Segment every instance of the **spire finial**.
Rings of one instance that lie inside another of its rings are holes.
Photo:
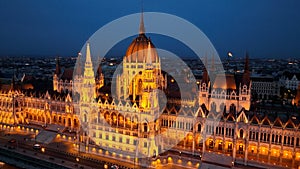
[[[141,2],[141,16],[140,21],[139,34],[144,34],[145,32],[144,22],[143,7],[143,0]]]
[[[249,85],[250,79],[249,63],[249,55],[247,51],[246,53],[245,64],[243,78],[243,84]]]
[[[147,68],[151,69],[152,67],[152,49],[150,41],[148,43],[147,56],[146,60]]]
[[[91,63],[91,57],[90,46],[90,42],[88,41],[86,45],[86,63]]]

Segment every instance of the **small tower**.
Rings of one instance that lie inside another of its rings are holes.
[[[98,91],[103,85],[104,87],[104,76],[102,72],[101,65],[100,66],[101,61],[99,61],[99,62],[98,66],[99,64],[96,74],[96,79],[95,77],[96,85],[96,91]]]
[[[208,72],[206,67],[207,65],[207,57],[205,57],[205,61],[203,69],[203,75],[202,79],[200,83],[199,90],[199,102],[202,106],[203,102],[205,105],[208,105],[209,92],[210,86],[210,81]]]
[[[247,110],[251,109],[250,108],[251,90],[251,82],[250,78],[249,63],[249,57],[247,52],[246,55],[245,62],[244,73],[242,78],[242,82],[240,83],[239,92],[239,98],[240,106],[245,108]]]
[[[60,58],[56,57],[56,68],[55,72],[53,76],[53,90],[59,92],[60,92],[59,81],[61,74],[61,69],[59,61],[59,59]]]
[[[83,75],[82,85],[80,93],[81,93],[81,101],[84,102],[93,102],[96,96],[95,93],[95,88],[96,86],[95,81],[95,77],[92,63],[91,58],[90,45],[91,44],[87,43],[86,48],[86,57],[84,70]]]
[[[94,72],[93,66],[91,58],[90,45],[88,42],[86,45],[85,65],[84,68],[82,83],[80,88],[78,92],[80,93],[80,111],[79,115],[81,126],[84,132],[83,139],[88,142],[89,138],[89,129],[91,121],[91,117],[93,117],[96,113],[97,108],[95,100],[96,95],[95,88],[96,88]]]
[[[148,45],[146,61],[146,69],[143,73],[143,88],[142,97],[142,101],[140,105],[144,108],[157,107],[158,101],[156,98],[155,102],[152,102],[156,105],[151,105],[151,102],[153,98],[151,99],[150,100],[150,95],[152,91],[158,88],[156,81],[155,70],[154,68],[153,70],[152,57],[152,48],[149,41]]]

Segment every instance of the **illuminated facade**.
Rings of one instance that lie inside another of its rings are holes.
[[[76,92],[80,91],[73,91],[74,89],[77,90],[81,86],[83,82],[82,71],[83,70],[81,60],[81,53],[78,54],[76,69],[70,68],[62,68],[59,61],[59,58],[56,58],[56,68],[53,77],[53,90],[58,92],[61,93],[66,93]],[[101,70],[102,69],[98,69],[95,77],[96,89],[100,89],[104,84],[104,76]]]
[[[79,121],[77,117],[74,112],[74,108],[72,99],[70,94],[64,95],[51,95],[47,92],[44,94],[40,94],[23,92],[12,87],[10,91],[1,91],[0,98],[0,124],[15,125],[21,124],[24,125],[38,125],[44,127],[54,124],[62,126],[62,128],[73,131],[79,130]]]
[[[191,154],[202,154],[203,158],[213,152],[230,155],[233,161],[237,161],[247,164],[254,161],[274,165],[281,165],[291,167],[297,167],[300,163],[300,136],[299,129],[300,125],[298,116],[292,113],[287,115],[287,110],[263,107],[250,109],[251,86],[248,57],[246,57],[244,72],[242,78],[238,81],[235,74],[225,74],[224,79],[217,73],[214,79],[209,79],[208,72],[204,67],[203,79],[199,84],[199,91],[197,99],[181,101],[174,99],[169,100],[161,115],[156,114],[161,111],[157,89],[165,90],[167,86],[166,78],[162,76],[160,60],[153,44],[145,34],[143,23],[143,18],[141,18],[140,34],[130,45],[123,60],[122,74],[117,75],[116,82],[116,98],[98,98],[96,90],[103,85],[103,75],[95,76],[91,57],[90,44],[86,43],[86,49],[84,67],[78,62],[73,81],[63,81],[60,76],[61,72],[58,64],[53,81],[53,89],[62,93],[71,86],[75,88],[73,99],[69,93],[60,95],[46,93],[39,95],[31,93],[24,93],[14,88],[7,92],[1,91],[0,96],[0,123],[9,125],[18,124],[28,125],[33,124],[46,127],[52,124],[60,125],[84,135],[80,138],[89,142],[94,142],[102,148],[116,152],[124,153],[139,157],[151,157],[170,148],[174,150]],[[158,138],[157,135],[165,132],[168,129],[168,134]],[[77,58],[81,60],[81,53]]]

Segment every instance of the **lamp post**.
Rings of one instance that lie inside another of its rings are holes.
[[[200,168],[202,164],[202,155],[201,152],[199,156],[200,160]]]

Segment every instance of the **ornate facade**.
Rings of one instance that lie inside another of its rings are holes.
[[[84,67],[78,62],[74,79],[74,84],[67,82],[76,89],[72,98],[70,94],[52,95],[48,92],[40,95],[23,92],[13,88],[7,92],[2,91],[0,97],[0,123],[9,125],[20,124],[28,125],[33,124],[45,127],[52,124],[60,125],[82,134],[81,140],[86,139],[87,143],[94,142],[102,148],[139,157],[153,157],[166,150],[170,149],[191,154],[202,154],[204,158],[211,153],[221,153],[232,157],[232,161],[239,161],[249,165],[253,161],[275,165],[280,165],[294,168],[300,165],[300,155],[299,110],[291,108],[287,110],[282,107],[271,106],[251,105],[251,85],[248,55],[246,58],[244,72],[240,79],[234,74],[225,73],[225,75],[204,69],[203,79],[199,85],[199,92],[196,100],[186,100],[182,102],[175,99],[169,99],[166,107],[160,107],[160,99],[157,90],[163,90],[167,88],[166,80],[163,76],[160,67],[160,60],[154,45],[146,35],[143,25],[143,18],[141,18],[141,26],[139,35],[129,47],[123,60],[122,74],[117,75],[116,86],[116,97],[102,98],[97,96],[96,88],[102,85],[99,77],[95,79],[94,71],[91,57],[90,44],[86,43],[86,49]],[[66,89],[66,84],[60,83],[61,73],[58,65],[52,82],[54,89],[60,92]],[[81,60],[81,53],[77,59]]]

